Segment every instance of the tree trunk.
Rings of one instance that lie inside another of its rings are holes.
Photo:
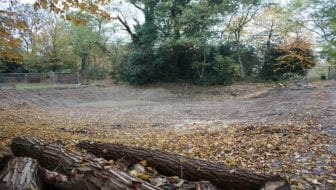
[[[236,31],[235,34],[236,51],[237,55],[237,60],[240,66],[240,76],[242,79],[245,78],[245,71],[243,63],[241,59],[241,55],[240,42],[240,38],[242,26],[239,26]]]
[[[284,179],[278,176],[257,174],[246,170],[235,168],[237,169],[231,168],[221,163],[208,162],[197,159],[189,158],[175,154],[168,153],[156,150],[150,150],[141,148],[137,148],[114,144],[106,143],[95,143],[86,141],[82,141],[77,146],[86,150],[100,157],[107,159],[114,159],[114,160],[122,158],[130,161],[136,163],[142,160],[146,160],[159,171],[159,173],[166,175],[175,175],[190,181],[198,181],[205,180],[210,182],[218,188],[223,189],[236,189],[241,190],[250,189],[250,190],[263,188],[272,184],[277,184],[277,187],[281,187],[285,190],[290,189],[288,182]]]
[[[104,189],[121,190],[119,189],[128,190],[156,190],[160,189],[152,185],[137,178],[132,177],[117,168],[117,166],[108,161],[94,157],[86,153],[71,151],[72,152],[66,151],[61,143],[56,143],[48,144],[39,138],[29,137],[18,137],[13,139],[11,146],[12,152],[17,156],[25,156],[37,159],[38,163],[49,170],[64,174],[77,181],[73,189],[84,190],[97,190]]]
[[[36,160],[31,158],[23,157],[14,157],[8,161],[7,166],[1,171],[0,176],[0,189],[3,190],[28,190],[35,189],[37,190],[42,189],[42,183],[40,180],[39,166]]]
[[[245,77],[245,71],[243,63],[241,59],[241,57],[240,46],[239,48],[240,44],[237,44],[237,54],[238,62],[240,66],[240,74],[242,79],[246,78]]]
[[[89,54],[87,53],[83,53],[81,59],[81,70],[80,68],[81,72],[86,72],[89,64]]]
[[[274,22],[272,19],[272,22],[270,30],[268,35],[267,44],[267,51],[269,51],[271,47],[271,41],[273,33]]]

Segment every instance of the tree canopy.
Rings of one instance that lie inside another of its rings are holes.
[[[114,77],[135,84],[141,84],[154,81],[170,81],[185,80],[204,85],[213,84],[225,84],[237,79],[242,79],[248,77],[262,77],[268,79],[280,79],[282,75],[293,72],[300,75],[304,75],[306,70],[314,66],[318,56],[327,58],[329,62],[333,63],[335,59],[335,3],[331,1],[319,0],[298,0],[286,5],[282,4],[278,1],[248,0],[241,1],[213,0],[200,0],[196,1],[186,0],[165,0],[161,1],[145,0],[105,1],[43,0],[38,0],[33,4],[22,4],[17,1],[7,1],[0,12],[1,25],[0,30],[1,39],[0,44],[1,69],[4,73],[9,63],[21,64],[26,71],[41,71],[67,69],[76,70],[89,74],[98,73],[106,75],[109,71]],[[314,36],[312,41],[303,40],[307,35]],[[324,50],[319,52],[315,51],[320,47]]]

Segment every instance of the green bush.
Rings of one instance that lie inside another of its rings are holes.
[[[153,54],[149,50],[137,49],[130,54],[128,61],[128,66],[126,76],[127,81],[131,84],[135,84],[138,85],[143,84],[149,82],[153,80],[154,72],[153,58]]]
[[[199,85],[205,85],[203,86],[209,85],[222,84],[226,84],[231,83],[236,76],[238,76],[239,66],[235,61],[235,60],[230,57],[223,57],[222,55],[218,54],[216,55],[215,55],[212,63],[207,64],[203,65],[201,64],[194,64],[194,69],[200,70],[200,69],[204,71],[202,75],[199,75],[199,71],[195,72],[197,73],[194,78],[194,82]],[[198,67],[205,67],[203,68],[196,68],[197,66],[195,65],[198,65]]]
[[[260,72],[261,63],[259,58],[254,47],[244,44],[242,44],[240,48],[241,59],[244,67],[245,73],[247,77],[255,75],[255,74]],[[218,48],[219,54],[225,57],[231,58],[234,62],[238,62],[235,60],[238,60],[235,43],[231,42],[227,43],[219,44]]]
[[[191,81],[199,85],[207,85],[224,84],[232,82],[235,77],[238,76],[239,65],[235,61],[234,57],[229,56],[225,53],[221,52],[217,46],[204,47],[204,44],[197,44],[190,40],[188,41],[174,41],[176,42],[168,41],[160,45],[160,47],[151,49],[143,49],[137,48],[132,51],[129,56],[127,70],[125,79],[131,84],[142,84],[155,81],[162,81],[171,82],[179,80],[184,80]],[[206,47],[208,51],[203,51]]]
[[[1,58],[0,59],[0,73],[21,73],[26,72],[26,69],[25,69],[23,64],[15,61],[16,60],[5,60]]]
[[[122,43],[120,42],[116,42],[111,45],[111,57],[110,55],[111,67],[109,73],[109,74],[112,79],[116,79],[118,81],[125,81],[127,80],[126,76],[128,67],[127,64],[130,53],[130,49],[129,45],[120,44]]]
[[[264,61],[263,65],[261,69],[260,76],[264,79],[269,80],[271,79],[276,81],[279,76],[274,70],[275,65],[278,63],[277,58],[282,55],[281,51],[280,51],[274,47],[273,47],[266,51],[264,57]]]
[[[166,81],[171,82],[182,79],[183,80],[187,80],[191,79],[193,74],[191,69],[191,65],[193,61],[193,52],[191,48],[191,44],[179,42],[172,42],[168,41],[160,46],[156,51],[155,58],[155,80]]]

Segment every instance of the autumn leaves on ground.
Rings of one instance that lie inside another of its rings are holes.
[[[289,180],[293,189],[301,189],[321,187],[335,188],[336,184],[335,168],[336,150],[335,130],[336,116],[336,84],[333,82],[302,85],[290,84],[286,86],[282,85],[244,83],[226,87],[211,87],[203,88],[186,84],[180,85],[154,85],[147,87],[134,87],[119,85],[82,86],[78,88],[70,89],[4,90],[0,92],[0,136],[1,144],[0,149],[1,155],[10,153],[8,145],[14,137],[25,135],[39,136],[48,139],[62,139],[68,144],[85,139],[131,145],[153,149],[157,149],[212,161],[222,162],[229,165],[247,168],[263,173],[275,173],[280,174]]]

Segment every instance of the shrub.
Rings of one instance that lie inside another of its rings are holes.
[[[238,76],[239,66],[235,61],[235,60],[230,57],[225,57],[219,54],[218,54],[214,56],[214,58],[213,62],[208,64],[203,65],[201,64],[194,64],[193,68],[198,70],[203,69],[203,73],[200,76],[199,71],[195,72],[197,73],[194,78],[194,82],[199,85],[209,85],[222,84],[226,84],[231,83],[236,76]],[[197,66],[200,67],[205,67],[203,68],[197,68]]]
[[[128,66],[126,75],[127,81],[131,84],[143,84],[149,82],[153,80],[154,72],[153,58],[153,54],[148,50],[142,49],[137,49],[130,54],[128,61]]]
[[[315,64],[314,56],[311,49],[311,44],[300,39],[296,39],[295,41],[288,43],[281,44],[277,46],[272,48],[266,52],[264,65],[263,65],[261,74],[265,79],[282,80],[286,80],[297,77],[305,75],[307,70],[313,67]]]

